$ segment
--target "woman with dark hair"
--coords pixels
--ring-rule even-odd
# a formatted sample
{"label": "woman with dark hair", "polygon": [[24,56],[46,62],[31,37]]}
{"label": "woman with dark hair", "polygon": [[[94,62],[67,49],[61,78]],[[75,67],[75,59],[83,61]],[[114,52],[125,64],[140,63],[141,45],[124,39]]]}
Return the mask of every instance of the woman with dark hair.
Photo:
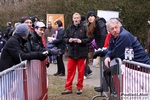
{"label": "woman with dark hair", "polygon": [[106,22],[104,18],[101,18],[97,16],[96,15],[94,11],[89,11],[87,14],[88,23],[87,30],[87,36],[90,38],[95,38],[95,42],[96,42],[98,48],[102,48],[104,45],[104,43],[106,36],[107,33],[106,24],[105,25]]}
{"label": "woman with dark hair", "polygon": [[[97,48],[101,48],[101,50],[104,46],[105,39],[108,32],[107,33],[106,24],[106,20],[103,18],[101,18],[97,16],[96,15],[94,11],[88,11],[87,16],[88,23],[87,30],[87,36],[90,38],[94,38],[97,46]],[[108,87],[106,83],[105,85],[106,82],[104,78],[103,79],[103,84],[105,84],[101,87],[106,87],[105,90],[105,91],[109,90],[106,88]],[[95,87],[94,90],[96,91],[100,89],[100,87]],[[104,69],[105,71],[105,68]]]}
{"label": "woman with dark hair", "polygon": [[65,52],[65,44],[63,40],[63,37],[65,32],[62,26],[63,26],[62,22],[59,20],[58,19],[55,23],[56,27],[57,27],[55,35],[56,35],[56,39],[52,40],[51,38],[49,41],[49,42],[55,44],[53,45],[59,49],[61,49],[61,54],[60,55],[56,57],[57,63],[57,72],[53,75],[57,76],[57,75],[61,76],[65,76],[65,68],[63,60],[63,55]]}

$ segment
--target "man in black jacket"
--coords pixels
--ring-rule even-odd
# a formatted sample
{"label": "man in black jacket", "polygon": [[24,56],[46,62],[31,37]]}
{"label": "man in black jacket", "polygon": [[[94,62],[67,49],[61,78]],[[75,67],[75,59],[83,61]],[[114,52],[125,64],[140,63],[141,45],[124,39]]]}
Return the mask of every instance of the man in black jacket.
{"label": "man in black jacket", "polygon": [[87,57],[88,51],[87,45],[85,45],[91,41],[91,39],[86,36],[86,26],[84,26],[84,25],[80,23],[81,19],[81,15],[78,13],[74,13],[72,18],[73,22],[73,24],[72,24],[68,27],[64,36],[64,40],[68,45],[69,43],[69,49],[68,47],[69,52],[68,57],[69,57],[68,59],[68,63],[67,67],[68,71],[65,87],[65,90],[60,94],[67,94],[72,93],[72,84],[76,71],[76,66],[78,69],[78,81],[76,85],[77,90],[77,94],[81,94],[82,92],[84,76],[85,62]]}
{"label": "man in black jacket", "polygon": [[[44,23],[42,22],[37,22],[34,27],[34,31],[32,31],[29,38],[28,39],[27,47],[31,50],[29,51],[42,51],[40,52],[48,51],[49,53],[49,55],[56,55],[57,57],[57,55],[61,54],[60,49],[53,48],[51,49],[45,48],[43,41],[46,41],[41,39],[44,39],[43,36],[45,32],[46,27]],[[47,62],[46,61],[46,66],[49,67],[49,63]]]}
{"label": "man in black jacket", "polygon": [[4,36],[7,41],[10,37],[10,35],[11,37],[14,29],[14,28],[11,23],[12,22],[7,22],[6,32],[5,32]]}
{"label": "man in black jacket", "polygon": [[31,45],[30,49],[32,49],[29,51],[38,51],[42,52],[47,51],[49,52],[49,55],[57,55],[61,54],[60,51],[60,49],[54,49],[56,48],[51,49],[45,48],[42,41],[42,37],[45,31],[46,27],[44,23],[42,22],[37,22],[35,26],[35,28],[33,32],[31,32],[31,34],[30,38],[27,39],[29,39],[28,43],[29,41]]}
{"label": "man in black jacket", "polygon": [[47,55],[42,53],[43,52],[27,52],[26,47],[23,45],[27,42],[26,38],[27,39],[29,31],[28,26],[25,24],[21,24],[17,26],[14,36],[13,36],[8,40],[3,49],[2,52],[0,60],[0,71],[2,71],[13,66],[14,65],[19,63],[23,60],[30,60],[34,59],[43,60],[45,59]]}
{"label": "man in black jacket", "polygon": [[26,46],[24,46],[27,41],[28,36],[29,32],[29,29],[27,25],[25,24],[22,24],[18,25],[15,31],[14,37],[13,35],[9,40],[8,40],[3,49],[2,52],[0,60],[0,71],[2,71],[13,66],[14,65],[18,64],[19,63],[23,60],[30,60],[34,59],[43,60],[48,56],[46,55],[53,54],[51,53],[59,54],[59,50],[50,50],[46,51],[46,50],[35,52],[29,52],[29,51]]}

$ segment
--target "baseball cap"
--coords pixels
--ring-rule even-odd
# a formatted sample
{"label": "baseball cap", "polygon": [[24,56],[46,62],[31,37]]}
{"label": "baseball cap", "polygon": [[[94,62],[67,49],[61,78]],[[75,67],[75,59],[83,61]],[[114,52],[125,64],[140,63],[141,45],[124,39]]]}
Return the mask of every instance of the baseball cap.
{"label": "baseball cap", "polygon": [[42,22],[37,22],[35,26],[35,28],[40,28],[38,27],[42,28],[46,28],[45,24]]}

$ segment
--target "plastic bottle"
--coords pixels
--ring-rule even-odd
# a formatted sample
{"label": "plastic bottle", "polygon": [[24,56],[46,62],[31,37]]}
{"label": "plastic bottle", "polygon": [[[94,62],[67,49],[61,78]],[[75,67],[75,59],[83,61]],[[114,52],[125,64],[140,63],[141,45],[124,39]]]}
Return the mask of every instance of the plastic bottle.
{"label": "plastic bottle", "polygon": [[124,56],[125,54],[125,59],[128,60],[129,58],[129,48],[127,46],[125,49]]}
{"label": "plastic bottle", "polygon": [[129,51],[129,59],[130,61],[133,60],[134,56],[134,53],[133,48],[130,48]]}

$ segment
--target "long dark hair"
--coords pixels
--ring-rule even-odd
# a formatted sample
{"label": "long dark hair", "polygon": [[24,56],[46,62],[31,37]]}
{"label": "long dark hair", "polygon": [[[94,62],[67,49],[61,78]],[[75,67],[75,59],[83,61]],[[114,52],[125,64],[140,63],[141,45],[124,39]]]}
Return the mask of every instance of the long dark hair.
{"label": "long dark hair", "polygon": [[95,22],[89,23],[91,22],[88,22],[87,29],[87,36],[90,38],[92,38],[94,30],[95,30],[96,26],[96,17],[94,21]]}

